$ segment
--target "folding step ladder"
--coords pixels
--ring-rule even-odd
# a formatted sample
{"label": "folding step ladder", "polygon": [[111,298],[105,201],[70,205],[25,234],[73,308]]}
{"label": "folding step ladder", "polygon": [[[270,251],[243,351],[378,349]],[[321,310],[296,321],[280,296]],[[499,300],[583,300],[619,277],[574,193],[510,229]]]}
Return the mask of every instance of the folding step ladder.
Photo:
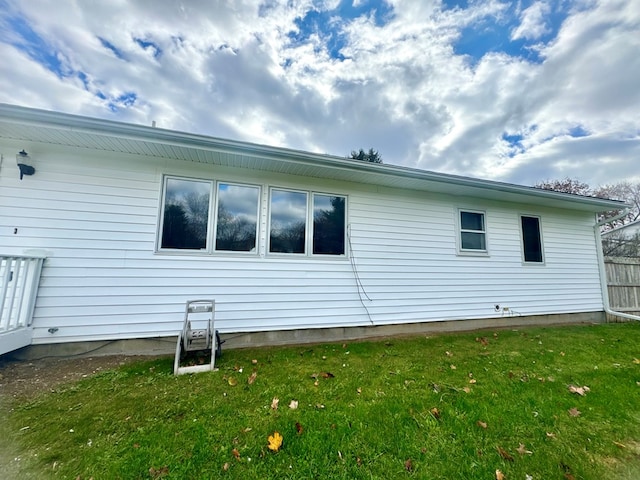
{"label": "folding step ladder", "polygon": [[[183,327],[178,337],[174,362],[174,375],[179,375],[187,373],[196,373],[210,371],[214,371],[215,359],[221,355],[221,343],[218,333],[214,328],[215,300],[193,300],[186,303]],[[211,358],[208,363],[181,366],[182,361],[189,354],[198,355],[202,354]]]}

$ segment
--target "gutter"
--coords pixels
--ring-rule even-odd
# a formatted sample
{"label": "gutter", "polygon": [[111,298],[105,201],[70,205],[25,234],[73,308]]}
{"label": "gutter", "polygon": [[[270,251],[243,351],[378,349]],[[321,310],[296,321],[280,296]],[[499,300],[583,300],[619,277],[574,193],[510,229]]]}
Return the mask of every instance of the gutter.
{"label": "gutter", "polygon": [[616,311],[611,308],[609,298],[606,271],[605,267],[601,236],[599,229],[603,224],[619,219],[628,214],[631,208],[627,205],[621,213],[615,217],[604,219],[594,224],[594,234],[596,241],[599,273],[604,311],[608,314],[614,316],[636,321],[640,321],[640,316],[630,314]]}

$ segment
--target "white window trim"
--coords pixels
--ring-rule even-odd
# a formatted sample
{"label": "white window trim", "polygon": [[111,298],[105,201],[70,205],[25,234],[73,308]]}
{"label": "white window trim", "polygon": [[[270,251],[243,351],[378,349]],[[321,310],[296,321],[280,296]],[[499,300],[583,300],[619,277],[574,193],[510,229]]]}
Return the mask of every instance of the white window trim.
{"label": "white window trim", "polygon": [[[216,180],[208,178],[187,177],[178,175],[165,174],[162,179],[161,186],[158,221],[156,229],[156,241],[154,253],[159,254],[207,256],[241,256],[246,257],[259,256],[260,252],[261,234],[262,199],[263,185],[233,181],[227,181],[223,179]],[[207,221],[206,249],[185,249],[161,248],[164,223],[166,186],[169,179],[208,183],[210,184],[210,200]],[[256,248],[252,251],[238,251],[216,250],[215,246],[217,226],[218,188],[220,183],[231,185],[254,187],[258,188],[258,201],[256,213],[257,217],[256,234]]]}
{"label": "white window trim", "polygon": [[[486,210],[482,210],[474,208],[467,208],[459,207],[456,211],[456,220],[455,224],[456,228],[456,244],[457,254],[461,256],[470,256],[489,257],[489,249],[488,226]],[[484,228],[482,231],[474,230],[462,230],[461,217],[462,212],[474,213],[483,215],[483,224]],[[462,232],[480,233],[484,234],[485,245],[485,249],[462,249]]]}
{"label": "white window trim", "polygon": [[[348,195],[344,194],[332,193],[313,190],[307,190],[289,187],[270,186],[268,196],[266,214],[267,216],[265,238],[265,252],[266,256],[274,258],[289,258],[308,259],[335,260],[348,259]],[[271,232],[271,216],[272,194],[273,190],[275,190],[298,193],[304,193],[307,195],[305,236],[305,253],[270,252]],[[315,195],[338,197],[344,198],[345,202],[344,251],[344,253],[339,255],[327,254],[313,254],[314,221],[313,202]]]}
{"label": "white window trim", "polygon": [[[156,239],[154,253],[159,254],[184,255],[194,255],[201,256],[210,254],[212,246],[212,238],[211,225],[214,205],[213,189],[214,181],[210,179],[187,177],[176,175],[171,175],[165,174],[162,178],[160,195],[159,196],[159,210],[158,221],[156,229]],[[162,238],[164,225],[165,207],[165,200],[167,184],[170,179],[208,183],[210,184],[210,195],[209,208],[207,218],[207,226],[206,247],[203,249],[188,249],[162,248]]]}
{"label": "white window trim", "polygon": [[[546,254],[545,254],[542,218],[541,215],[525,213],[518,213],[518,226],[520,234],[520,246],[521,260],[522,264],[526,266],[541,267],[546,265]],[[542,259],[542,262],[528,261],[525,260],[524,241],[524,234],[522,226],[522,217],[529,217],[538,219],[539,234]]]}

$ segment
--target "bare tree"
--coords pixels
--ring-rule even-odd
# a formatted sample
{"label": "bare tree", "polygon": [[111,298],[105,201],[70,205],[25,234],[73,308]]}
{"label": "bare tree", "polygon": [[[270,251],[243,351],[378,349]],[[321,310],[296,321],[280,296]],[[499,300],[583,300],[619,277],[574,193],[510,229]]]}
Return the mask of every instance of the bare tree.
{"label": "bare tree", "polygon": [[[626,215],[618,219],[607,222],[606,219],[615,217],[622,213],[622,209],[605,212],[600,215],[600,221],[605,221],[601,228],[601,232],[607,232],[631,223],[640,219],[640,183],[633,183],[626,181],[613,184],[609,184],[593,189],[588,184],[568,177],[561,180],[548,180],[535,184],[534,187],[544,189],[579,195],[610,199],[623,201],[631,207]],[[640,234],[630,234],[620,231],[603,237],[603,251],[605,255],[616,256],[640,256]]]}

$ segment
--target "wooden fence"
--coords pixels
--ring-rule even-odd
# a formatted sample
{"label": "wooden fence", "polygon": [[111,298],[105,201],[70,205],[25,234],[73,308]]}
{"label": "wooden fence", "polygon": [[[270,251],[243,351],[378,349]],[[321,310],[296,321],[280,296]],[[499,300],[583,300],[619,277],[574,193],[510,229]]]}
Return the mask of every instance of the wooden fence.
{"label": "wooden fence", "polygon": [[640,258],[614,257],[605,257],[605,264],[609,298],[611,308],[615,311],[636,315],[640,315]]}

